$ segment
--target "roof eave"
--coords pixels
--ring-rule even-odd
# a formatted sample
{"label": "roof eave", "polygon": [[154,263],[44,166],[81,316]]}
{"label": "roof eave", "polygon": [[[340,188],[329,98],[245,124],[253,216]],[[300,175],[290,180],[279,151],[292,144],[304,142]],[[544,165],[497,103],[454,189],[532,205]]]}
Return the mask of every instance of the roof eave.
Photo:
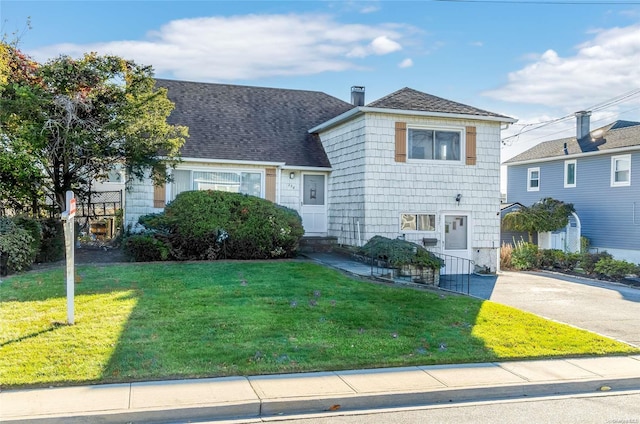
{"label": "roof eave", "polygon": [[640,144],[635,146],[630,146],[612,149],[609,149],[591,152],[578,153],[567,155],[563,155],[540,158],[516,161],[507,160],[501,164],[507,166],[516,165],[522,165],[561,160],[574,159],[584,157],[595,156],[600,155],[622,153],[630,151],[636,151],[640,150]]}
{"label": "roof eave", "polygon": [[358,115],[365,113],[376,113],[418,116],[443,118],[458,119],[477,120],[504,123],[516,123],[517,119],[499,116],[489,116],[465,114],[424,111],[417,111],[401,109],[378,108],[362,106],[350,110],[309,130],[308,133],[317,133],[333,127]]}

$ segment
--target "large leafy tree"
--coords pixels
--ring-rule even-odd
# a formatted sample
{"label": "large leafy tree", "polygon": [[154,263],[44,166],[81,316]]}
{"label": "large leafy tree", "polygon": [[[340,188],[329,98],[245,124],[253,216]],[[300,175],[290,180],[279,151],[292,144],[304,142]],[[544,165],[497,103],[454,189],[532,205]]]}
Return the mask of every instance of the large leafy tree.
{"label": "large leafy tree", "polygon": [[[44,195],[40,189],[42,182],[42,170],[37,167],[31,155],[32,151],[30,144],[25,142],[28,138],[25,133],[31,131],[28,125],[22,125],[28,117],[33,114],[33,107],[36,103],[26,90],[15,83],[19,81],[30,84],[37,81],[36,72],[38,65],[9,44],[0,43],[0,182],[0,203],[15,209],[21,209],[26,206],[37,209],[38,198]],[[23,110],[22,117],[16,115],[13,110]]]}
{"label": "large leafy tree", "polygon": [[140,178],[151,174],[157,182],[166,179],[165,167],[179,161],[179,150],[187,136],[186,127],[168,125],[166,119],[175,105],[167,98],[165,89],[156,88],[151,66],[143,66],[116,56],[101,56],[91,53],[79,59],[62,56],[42,64],[35,63],[14,47],[4,43],[0,52],[0,120],[0,175],[3,181],[11,181],[12,191],[0,184],[3,197],[10,195],[17,200],[45,193],[54,197],[59,212],[65,209],[65,191],[74,190],[81,199],[90,196],[92,183],[104,177],[116,166],[125,166],[129,178]]}
{"label": "large leafy tree", "polygon": [[575,210],[573,204],[564,202],[551,198],[543,198],[538,202],[529,207],[524,206],[519,210],[506,214],[503,219],[503,224],[506,229],[510,230],[527,232],[529,237],[529,243],[533,243],[533,233],[538,232],[542,232],[555,231],[567,226],[570,216]]}

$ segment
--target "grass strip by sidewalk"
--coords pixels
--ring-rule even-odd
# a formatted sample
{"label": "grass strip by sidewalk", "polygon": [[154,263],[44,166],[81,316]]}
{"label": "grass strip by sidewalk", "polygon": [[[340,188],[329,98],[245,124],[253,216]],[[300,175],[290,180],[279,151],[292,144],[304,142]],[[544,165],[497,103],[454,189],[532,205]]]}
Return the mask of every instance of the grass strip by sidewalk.
{"label": "grass strip by sidewalk", "polygon": [[77,267],[80,280],[76,286],[76,324],[67,326],[64,274],[62,269],[13,276],[0,283],[0,384],[4,387],[32,386],[275,373],[472,362],[570,356],[639,353],[637,348],[505,306],[462,296],[357,281],[317,264],[295,261],[270,262],[233,262],[136,264]]}

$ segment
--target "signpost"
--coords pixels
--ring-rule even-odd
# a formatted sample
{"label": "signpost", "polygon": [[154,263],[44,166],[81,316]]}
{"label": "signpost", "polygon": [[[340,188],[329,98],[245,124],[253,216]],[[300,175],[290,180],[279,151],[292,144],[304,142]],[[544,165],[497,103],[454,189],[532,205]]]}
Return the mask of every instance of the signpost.
{"label": "signpost", "polygon": [[70,326],[74,324],[74,291],[75,287],[74,274],[74,253],[75,249],[74,242],[74,218],[76,211],[76,200],[72,191],[66,191],[66,209],[62,214],[62,219],[64,222],[65,248],[66,256],[66,283],[67,305],[67,322]]}

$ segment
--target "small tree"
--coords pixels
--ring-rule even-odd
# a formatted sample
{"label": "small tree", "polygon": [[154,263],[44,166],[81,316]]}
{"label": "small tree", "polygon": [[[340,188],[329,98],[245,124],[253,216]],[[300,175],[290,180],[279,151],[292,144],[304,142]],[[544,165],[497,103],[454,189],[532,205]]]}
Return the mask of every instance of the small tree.
{"label": "small tree", "polygon": [[529,243],[533,243],[533,232],[542,232],[555,231],[564,227],[568,224],[569,218],[575,210],[573,204],[567,203],[551,198],[543,198],[538,202],[529,207],[524,206],[520,209],[509,213],[504,216],[503,221],[504,226],[507,230],[528,232]]}
{"label": "small tree", "polygon": [[[11,184],[0,185],[4,199],[9,195],[18,200],[45,192],[54,198],[60,212],[65,209],[65,192],[73,189],[82,200],[90,195],[92,182],[105,177],[110,170],[119,165],[125,165],[129,177],[144,177],[150,168],[157,183],[166,178],[165,166],[176,162],[188,130],[184,127],[170,125],[165,121],[175,105],[167,98],[165,89],[156,88],[151,67],[143,66],[116,56],[101,56],[91,53],[78,60],[63,55],[42,65],[32,61],[13,46],[6,43],[0,43],[0,162],[1,179]],[[11,164],[26,164],[17,168],[6,165]]]}

